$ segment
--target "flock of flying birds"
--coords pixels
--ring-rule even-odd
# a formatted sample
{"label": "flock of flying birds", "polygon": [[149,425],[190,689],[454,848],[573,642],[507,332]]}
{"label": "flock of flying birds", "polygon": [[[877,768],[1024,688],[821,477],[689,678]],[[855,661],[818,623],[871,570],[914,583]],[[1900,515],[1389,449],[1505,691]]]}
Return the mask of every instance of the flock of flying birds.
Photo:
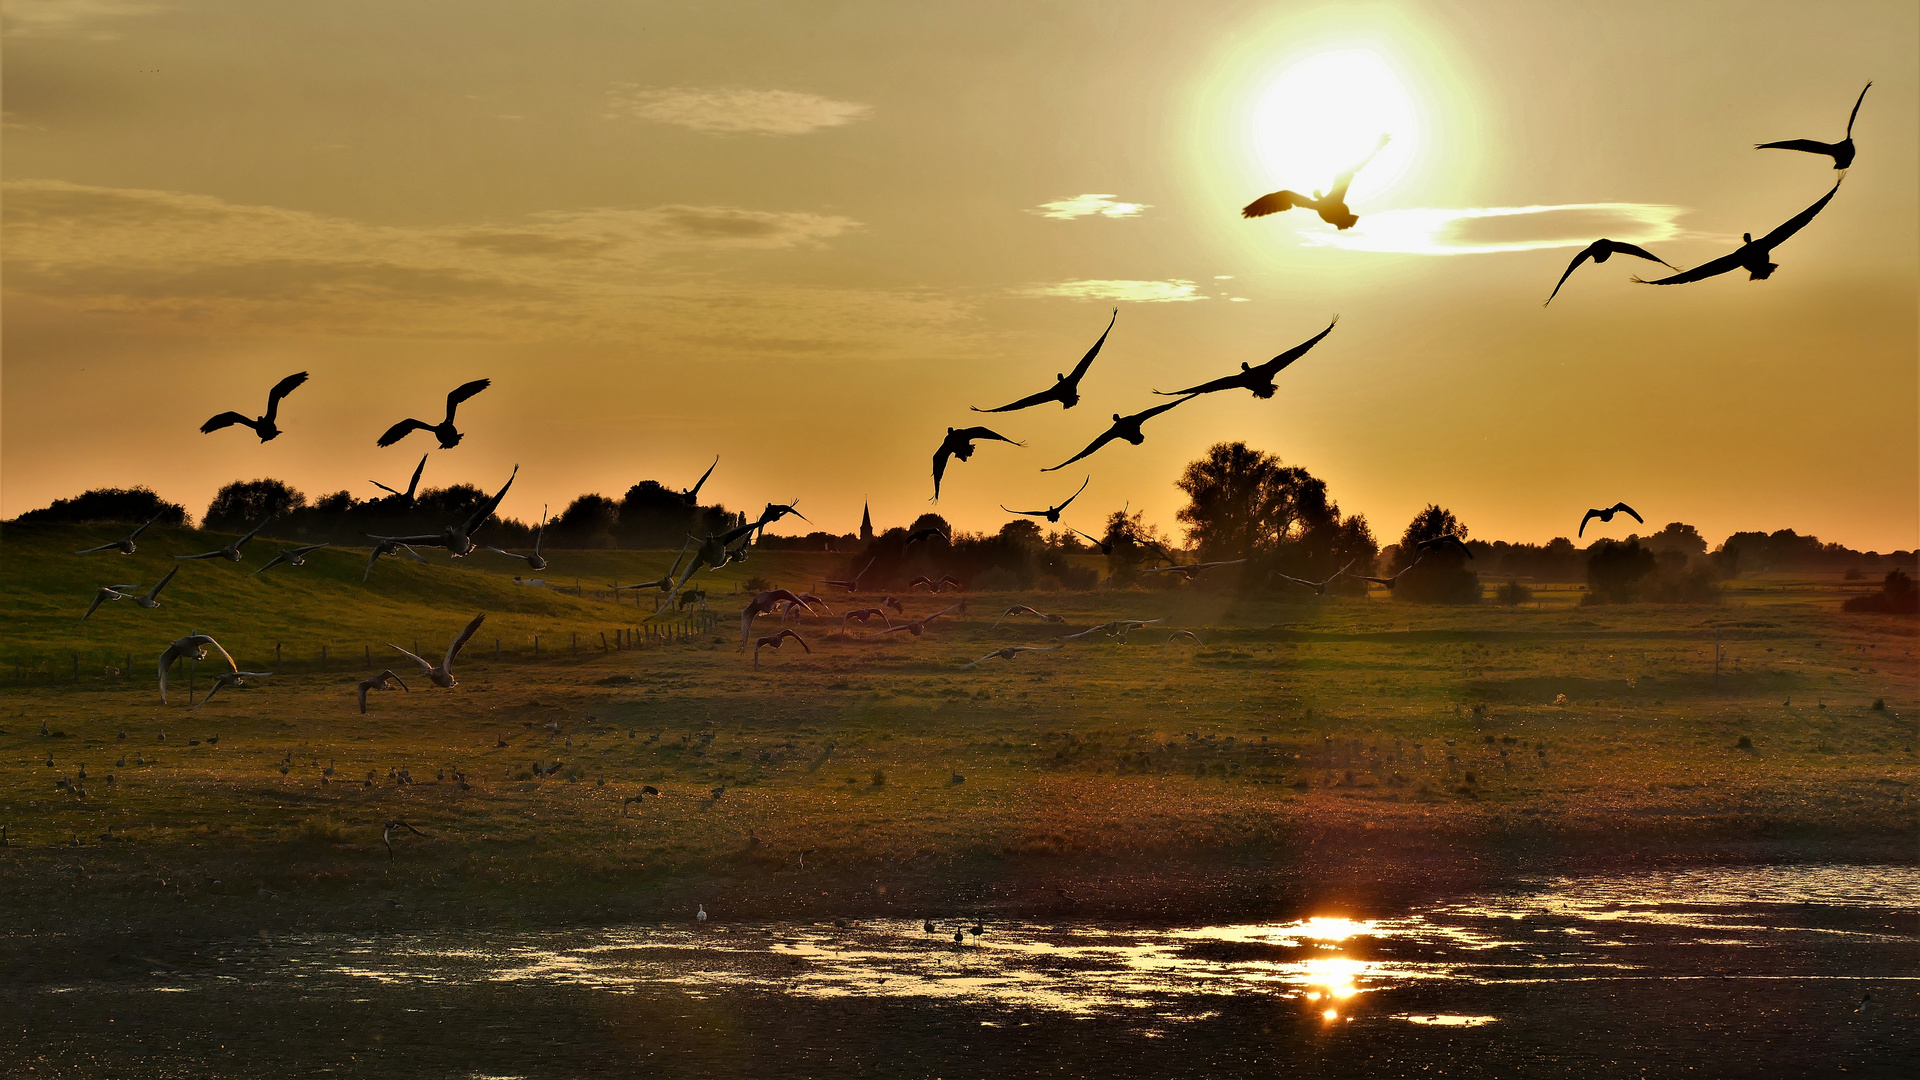
{"label": "flock of flying birds", "polygon": [[[1755,144],[1757,149],[1782,149],[1828,156],[1842,176],[1821,199],[1757,240],[1749,233],[1737,250],[1685,271],[1637,245],[1601,238],[1576,255],[1547,298],[1548,305],[1583,261],[1603,263],[1617,253],[1660,263],[1677,272],[1640,284],[1681,285],[1746,268],[1752,280],[1767,279],[1778,265],[1770,260],[1774,249],[1805,227],[1836,195],[1857,153],[1851,134],[1870,81],[1852,106],[1844,139],[1835,143],[1798,139]],[[1089,457],[1117,439],[1140,446],[1145,422],[1203,395],[1242,388],[1263,401],[1276,395],[1276,376],[1326,338],[1338,322],[1337,315],[1320,333],[1264,362],[1184,389],[1154,394],[1174,399],[1129,415],[1112,414],[1110,426],[1069,459],[1040,471],[1057,471]],[[804,518],[791,503],[769,504],[758,517],[721,533],[689,538],[661,578],[619,589],[661,589],[665,613],[696,573],[743,561],[753,540],[786,514]],[[535,572],[548,566],[540,550],[546,519],[544,513],[530,554],[477,545],[473,537],[493,514],[517,477],[518,465],[505,484],[464,518],[432,532],[405,536],[368,535],[373,545],[363,582],[383,555],[423,560],[415,547],[441,547],[457,559],[480,549],[523,560]],[[1287,189],[1261,196],[1241,210],[1250,219],[1304,207],[1341,231],[1360,221],[1345,201],[1353,177],[1389,142],[1385,135],[1365,159],[1337,176],[1330,190],[1306,196]],[[792,628],[754,639],[752,621],[762,615],[797,617],[829,606],[815,594],[777,589],[756,594],[742,611],[742,651],[751,642],[756,667],[760,651],[791,640],[812,651]],[[999,407],[972,411],[993,414],[1017,412],[1051,402],[1070,410],[1080,402],[1080,386],[1117,322],[1117,309],[1102,334],[1069,373],[1057,373],[1054,385]],[[183,659],[205,659],[211,647],[228,663],[196,710],[222,688],[273,674],[241,671],[226,650],[208,635],[192,634],[170,643],[159,657],[160,693],[165,702],[169,667]],[[436,424],[410,417],[393,424],[375,441],[380,448],[395,445],[417,430],[430,432],[441,449],[452,449],[464,439],[454,422],[458,406],[489,387],[490,379],[462,383],[447,395],[444,419]],[[253,418],[232,410],[213,416],[200,427],[203,433],[244,425],[264,443],[279,436],[278,411],[282,400],[310,377],[299,371],[271,388],[264,414]],[[984,426],[950,427],[932,459],[933,501],[937,501],[951,459],[969,462],[979,441],[1026,445]],[[888,595],[879,606],[848,611],[841,619],[843,634],[852,622],[880,618],[888,627],[868,637],[904,632],[920,637],[934,620],[965,610],[965,602],[894,625],[885,608],[905,616],[903,603]],[[453,687],[452,662],[485,621],[483,613],[471,621],[436,663],[391,643],[435,686]],[[160,607],[159,595],[180,571],[177,565],[149,589],[136,585],[100,586],[82,620],[110,601],[131,600],[144,610]],[[242,548],[274,518],[270,516],[223,548],[176,559],[243,561]],[[1186,577],[1245,560],[1182,564],[1161,550],[1161,565],[1143,571]],[[1100,634],[1124,640],[1127,633],[1161,620],[1120,620],[1061,638],[1066,641]],[[356,684],[361,713],[370,691],[408,688],[392,670],[385,670]],[[1038,510],[1003,510],[1056,523],[1090,483],[1090,474],[1064,502]],[[284,548],[254,575],[282,565],[297,567],[325,543]],[[1644,518],[1625,502],[1586,511],[1578,535],[1595,517],[1605,524],[1621,512],[1644,524]],[[1457,536],[1443,535],[1422,542],[1414,564],[1434,550],[1472,553]],[[127,537],[77,554],[112,551],[131,556],[149,520]],[[969,669],[988,660],[1062,648],[1057,645],[1004,647],[966,665]],[[405,492],[370,481],[411,505],[427,459],[423,456]],[[1281,576],[1322,595],[1352,564],[1321,581]],[[937,582],[919,578],[908,591],[925,584],[932,592],[963,587],[949,577]],[[1350,576],[1392,589],[1412,565],[1391,577]],[[1000,618],[1029,613],[1049,622],[1064,620],[1018,604]],[[822,582],[855,595],[864,572],[850,580]],[[692,507],[713,466],[683,495]],[[908,536],[909,546],[944,534],[925,528]],[[1073,528],[1107,555],[1112,545]]]}

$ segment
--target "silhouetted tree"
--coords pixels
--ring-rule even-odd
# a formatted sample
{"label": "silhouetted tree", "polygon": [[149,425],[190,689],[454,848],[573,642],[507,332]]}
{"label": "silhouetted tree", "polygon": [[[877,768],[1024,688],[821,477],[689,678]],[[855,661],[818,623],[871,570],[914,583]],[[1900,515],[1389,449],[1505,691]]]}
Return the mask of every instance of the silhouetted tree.
{"label": "silhouetted tree", "polygon": [[1041,530],[1033,520],[1020,518],[1005,523],[999,532],[998,537],[1003,540],[1029,550],[1038,550],[1045,545]]}
{"label": "silhouetted tree", "polygon": [[1582,602],[1606,602],[1623,603],[1632,601],[1637,585],[1657,571],[1657,560],[1652,552],[1642,547],[1637,540],[1621,541],[1602,539],[1589,548],[1587,574],[1589,594]]}
{"label": "silhouetted tree", "polygon": [[21,514],[14,521],[23,524],[48,524],[90,522],[144,523],[159,514],[157,525],[189,526],[193,521],[183,506],[166,502],[148,488],[142,486],[129,489],[112,488],[92,489],[70,499],[56,499],[48,506]]}
{"label": "silhouetted tree", "polygon": [[[1687,557],[1702,555],[1707,551],[1708,544],[1693,526],[1679,522],[1668,523],[1661,531],[1644,538],[1639,538],[1644,547],[1657,553],[1678,552]],[[1630,540],[1636,537],[1628,536]]]}
{"label": "silhouetted tree", "polygon": [[1911,577],[1898,568],[1887,572],[1881,592],[1852,597],[1843,602],[1843,609],[1850,612],[1874,612],[1908,614],[1920,613],[1920,593]]}
{"label": "silhouetted tree", "polygon": [[[243,532],[254,527],[269,514],[288,515],[306,506],[306,498],[301,492],[276,479],[264,478],[250,481],[235,481],[220,488],[203,516],[202,527],[214,531]],[[288,529],[289,523],[283,521],[267,531],[273,535],[293,535]]]}
{"label": "silhouetted tree", "polygon": [[1452,512],[1435,504],[1430,504],[1412,518],[1403,534],[1391,567],[1393,572],[1412,566],[1393,592],[1396,599],[1419,603],[1473,604],[1479,602],[1482,595],[1478,573],[1468,566],[1468,557],[1452,549],[1423,553],[1416,548],[1419,542],[1450,533],[1465,540],[1469,530]]}
{"label": "silhouetted tree", "polygon": [[575,498],[568,506],[548,527],[555,547],[576,548],[610,548],[616,545],[615,531],[619,521],[619,504],[604,496],[596,494],[585,494]]}

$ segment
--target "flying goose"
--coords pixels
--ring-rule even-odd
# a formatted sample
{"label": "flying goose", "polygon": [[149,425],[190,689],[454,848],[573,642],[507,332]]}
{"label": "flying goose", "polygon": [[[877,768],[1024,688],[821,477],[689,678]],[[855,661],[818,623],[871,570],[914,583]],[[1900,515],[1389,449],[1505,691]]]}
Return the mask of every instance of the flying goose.
{"label": "flying goose", "polygon": [[716,455],[715,461],[691,488],[682,490],[681,494],[689,506],[696,506],[699,492],[716,467],[720,456]]}
{"label": "flying goose", "polygon": [[390,863],[394,861],[395,855],[392,841],[396,831],[402,829],[414,835],[423,837],[427,835],[402,820],[390,820],[383,826],[382,837],[383,843],[388,851]]}
{"label": "flying goose", "polygon": [[1177,564],[1139,570],[1144,574],[1170,573],[1179,575],[1190,582],[1196,574],[1219,567],[1242,564],[1248,561],[1244,559],[1205,562],[1186,564]]}
{"label": "flying goose", "polygon": [[627,806],[637,802],[644,804],[644,797],[650,795],[660,797],[660,791],[652,785],[643,785],[639,793],[625,798],[622,804],[622,817],[627,816]]}
{"label": "flying goose", "polygon": [[215,551],[190,555],[175,555],[176,560],[199,560],[221,558],[231,562],[238,563],[242,561],[241,549],[247,543],[278,515],[277,512],[270,514],[251,530],[224,547]]}
{"label": "flying goose", "polygon": [[1617,513],[1623,512],[1633,518],[1636,522],[1644,524],[1644,519],[1632,508],[1623,502],[1617,502],[1613,507],[1602,509],[1596,508],[1588,510],[1584,516],[1577,533],[1577,537],[1583,537],[1585,525],[1595,518],[1599,518],[1603,523],[1610,523]]}
{"label": "flying goose", "polygon": [[1848,170],[1854,159],[1856,150],[1850,134],[1866,92],[1873,85],[1870,80],[1861,92],[1849,117],[1845,138],[1840,143],[1826,143],[1805,139],[1790,140],[1756,144],[1757,149],[1775,148],[1826,155],[1833,158],[1835,170]]}
{"label": "flying goose", "polygon": [[964,613],[967,604],[963,602],[911,621],[905,622],[898,625],[890,625],[887,630],[865,634],[863,638],[879,637],[904,631],[914,636],[922,636],[930,623],[936,619],[957,611]]}
{"label": "flying goose", "polygon": [[1637,283],[1660,285],[1682,284],[1706,279],[1740,269],[1746,269],[1750,275],[1749,280],[1765,280],[1779,265],[1769,260],[1773,249],[1790,238],[1809,223],[1833,198],[1844,179],[1844,175],[1826,195],[1809,207],[1758,240],[1749,233],[1743,235],[1743,245],[1735,251],[1681,273],[1650,281],[1635,277],[1631,279]]}
{"label": "flying goose", "polygon": [[737,541],[748,542],[753,531],[761,526],[762,522],[746,522],[721,534],[708,534],[704,539],[689,535],[675,562],[675,569],[679,567],[680,558],[686,555],[689,545],[693,546],[692,555],[679,579],[666,594],[656,616],[669,610],[674,600],[684,588],[693,575],[703,567],[717,569],[736,559],[731,547]]}
{"label": "flying goose", "polygon": [[200,429],[205,434],[234,425],[242,425],[251,428],[257,435],[261,443],[275,439],[281,432],[275,422],[280,400],[308,379],[308,373],[303,371],[284,378],[271,389],[265,414],[252,420],[240,413],[231,411],[218,414],[207,420]]}
{"label": "flying goose", "polygon": [[1051,523],[1057,524],[1064,509],[1082,493],[1090,481],[1090,473],[1081,486],[1069,499],[1058,505],[1041,510],[1027,511],[1014,511],[1001,504],[1001,509],[1011,514],[1022,516],[1043,517]]}
{"label": "flying goose", "polygon": [[510,552],[496,547],[488,546],[486,550],[501,555],[524,560],[527,564],[530,571],[538,572],[547,569],[548,564],[540,552],[544,533],[544,527],[547,522],[547,507],[543,504],[543,515],[541,523],[536,532],[536,537],[531,554],[522,554]]}
{"label": "flying goose", "polygon": [[969,460],[975,451],[974,440],[993,440],[1006,442],[1023,447],[1024,443],[1003,436],[982,425],[958,429],[949,427],[942,443],[933,455],[932,472],[934,483],[934,494],[930,501],[938,501],[941,483],[950,457],[955,457],[964,462]]}
{"label": "flying goose", "polygon": [[1276,572],[1276,576],[1288,581],[1313,589],[1316,595],[1324,596],[1332,583],[1344,575],[1356,560],[1350,560],[1347,564],[1324,580],[1316,582]]}
{"label": "flying goose", "polygon": [[104,586],[81,621],[85,621],[104,600],[132,599],[141,608],[150,610],[159,607],[158,595],[178,572],[179,566],[174,566],[162,579],[143,594],[135,592],[139,587],[135,585],[119,586]]}
{"label": "flying goose", "polygon": [[830,586],[842,588],[850,593],[858,593],[859,585],[861,579],[877,560],[877,556],[871,558],[864,568],[850,580],[833,580],[829,579],[818,581],[824,586]]}
{"label": "flying goose", "polygon": [[1059,615],[1042,612],[1032,607],[1025,605],[1015,605],[1008,608],[989,630],[995,629],[1009,617],[1019,614],[1031,614],[1048,623],[1065,623],[1065,618]]}
{"label": "flying goose", "polygon": [[189,711],[194,711],[203,706],[223,687],[238,686],[243,684],[243,680],[251,678],[263,678],[273,676],[274,672],[245,672],[237,671],[216,674],[208,693],[200,702],[190,707]]}
{"label": "flying goose", "polygon": [[207,658],[207,646],[218,650],[233,671],[238,672],[237,665],[223,647],[214,639],[208,635],[194,634],[173,641],[159,656],[158,665],[159,686],[162,703],[167,703],[168,672],[171,666],[180,659],[197,660]]}
{"label": "flying goose", "polygon": [[1071,531],[1087,540],[1104,556],[1109,556],[1113,555],[1114,543],[1098,539],[1077,529],[1069,529]]}
{"label": "flying goose", "polygon": [[330,545],[324,543],[280,550],[273,559],[248,576],[256,576],[278,565],[284,564],[297,567],[305,565],[306,556],[312,552]]}
{"label": "flying goose", "polygon": [[1466,555],[1469,559],[1473,558],[1473,553],[1459,536],[1451,533],[1444,533],[1437,536],[1417,541],[1415,547],[1423,552],[1455,551]]}
{"label": "flying goose", "polygon": [[377,447],[391,446],[415,430],[427,430],[435,435],[441,449],[451,449],[459,444],[464,436],[453,426],[457,406],[490,386],[490,379],[480,379],[463,384],[449,393],[446,400],[446,417],[440,424],[430,424],[414,418],[409,418],[395,424],[377,440]]}
{"label": "flying goose", "polygon": [[847,631],[849,621],[860,621],[865,626],[873,616],[879,616],[890,629],[892,625],[891,620],[887,617],[883,608],[875,607],[855,610],[850,610],[843,614],[843,636]]}
{"label": "flying goose", "polygon": [[1175,392],[1153,391],[1158,395],[1175,397],[1216,392],[1238,388],[1248,389],[1255,398],[1263,400],[1272,398],[1278,389],[1273,377],[1309,351],[1330,333],[1339,320],[1336,314],[1327,328],[1308,340],[1289,349],[1256,367],[1241,362],[1241,372],[1222,377]]}
{"label": "flying goose", "polygon": [[1009,646],[994,651],[970,663],[963,665],[961,670],[971,669],[991,659],[998,658],[1010,660],[1027,651],[1056,651],[1065,647],[1061,645],[1047,647],[1023,646]]}
{"label": "flying goose", "polygon": [[391,494],[400,496],[410,505],[414,503],[417,488],[429,454],[424,454],[413,473],[405,493],[374,480],[369,480],[373,485]]}
{"label": "flying goose", "polygon": [[112,585],[104,585],[99,588],[92,602],[80,621],[86,621],[104,602],[121,600],[130,598],[132,594],[128,590],[138,589],[137,585],[116,586]]}
{"label": "flying goose", "polygon": [[1365,575],[1353,575],[1356,579],[1365,581],[1383,586],[1390,592],[1394,589],[1400,579],[1409,571],[1419,564],[1424,557],[1424,554],[1416,557],[1414,561],[1390,577],[1380,577]]}
{"label": "flying goose", "polygon": [[136,550],[135,542],[138,536],[158,520],[161,514],[157,512],[153,518],[142,524],[126,537],[106,544],[76,552],[77,556],[113,550],[125,556],[133,555]]}
{"label": "flying goose", "polygon": [[391,690],[395,684],[401,691],[409,691],[408,687],[392,670],[388,669],[366,679],[359,681],[356,686],[360,714],[364,715],[368,713],[367,700],[369,692]]}
{"label": "flying goose", "polygon": [[394,539],[383,539],[373,546],[363,578],[363,583],[369,579],[371,571],[379,558],[383,556],[397,556],[403,553],[417,562],[424,563],[428,561],[406,544]]}
{"label": "flying goose", "polygon": [[1343,231],[1358,223],[1359,217],[1353,214],[1345,202],[1346,195],[1355,174],[1369,162],[1390,140],[1390,136],[1383,134],[1375,148],[1360,162],[1344,172],[1337,175],[1332,189],[1324,196],[1317,189],[1310,198],[1285,189],[1262,196],[1242,209],[1243,218],[1254,218],[1288,210],[1296,206],[1315,210],[1322,220]]}
{"label": "flying goose", "polygon": [[413,660],[434,685],[443,688],[450,688],[458,685],[451,671],[452,663],[466,643],[472,638],[486,618],[483,613],[476,616],[454,640],[448,648],[441,663],[436,666],[417,655],[390,642],[388,645]]}
{"label": "flying goose", "polygon": [[1602,238],[1594,242],[1577,254],[1570,263],[1543,306],[1548,306],[1574,270],[1585,260],[1590,259],[1596,264],[1603,264],[1614,254],[1629,255],[1660,263],[1678,271],[1676,267],[1643,248],[1633,244]]}
{"label": "flying goose", "polygon": [[759,638],[755,641],[753,666],[758,667],[758,657],[761,649],[770,647],[778,650],[784,640],[790,638],[801,645],[803,649],[810,654],[811,649],[800,635],[791,628],[784,628],[775,634]]}
{"label": "flying goose", "polygon": [[1164,622],[1163,618],[1151,620],[1117,620],[1102,624],[1077,633],[1065,636],[1062,640],[1072,640],[1091,636],[1097,634],[1103,634],[1124,642],[1131,631]]}
{"label": "flying goose", "polygon": [[752,621],[757,616],[771,611],[777,603],[786,602],[797,604],[803,607],[808,606],[795,594],[785,588],[757,593],[743,609],[741,618],[742,640],[738,651],[744,651],[747,645]]}
{"label": "flying goose", "polygon": [[497,493],[482,502],[464,522],[458,525],[449,524],[438,534],[403,537],[391,537],[367,534],[369,538],[384,543],[389,541],[407,546],[434,546],[446,548],[454,558],[463,557],[477,549],[472,537],[495,511],[517,476],[517,463],[508,481]]}
{"label": "flying goose", "polygon": [[1057,401],[1065,408],[1071,408],[1079,402],[1078,385],[1100,351],[1117,318],[1117,307],[1110,319],[1109,326],[1073,370],[1071,375],[1056,373],[1056,383],[1047,389],[998,408],[986,409],[970,407],[973,412],[996,413],[1020,410],[1051,401]]}
{"label": "flying goose", "polygon": [[1123,418],[1120,414],[1112,414],[1113,423],[1109,428],[1079,453],[1058,465],[1040,471],[1056,471],[1090,455],[1115,439],[1123,439],[1136,446],[1144,442],[1144,435],[1141,429],[1145,421],[1188,401],[1195,395],[1191,394]]}
{"label": "flying goose", "polygon": [[908,533],[904,546],[908,546],[937,537],[949,545],[953,542],[947,533],[936,527],[928,526]]}

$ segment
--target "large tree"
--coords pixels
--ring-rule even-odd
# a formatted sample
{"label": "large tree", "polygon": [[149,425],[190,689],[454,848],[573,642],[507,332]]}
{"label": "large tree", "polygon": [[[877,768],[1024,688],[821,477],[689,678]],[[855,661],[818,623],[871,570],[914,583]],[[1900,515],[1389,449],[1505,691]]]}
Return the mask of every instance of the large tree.
{"label": "large tree", "polygon": [[142,486],[130,489],[108,488],[90,490],[70,499],[56,499],[49,506],[21,514],[16,520],[21,523],[119,522],[124,523],[143,523],[158,516],[158,525],[191,526],[191,517],[182,506],[166,502],[150,489]]}
{"label": "large tree", "polygon": [[1481,588],[1478,573],[1468,566],[1469,558],[1453,547],[1424,552],[1418,549],[1419,542],[1450,533],[1465,540],[1469,530],[1452,512],[1436,504],[1430,504],[1412,518],[1404,532],[1392,565],[1393,572],[1411,567],[1394,590],[1397,599],[1415,602],[1472,604],[1481,601]]}
{"label": "large tree", "polygon": [[306,498],[303,493],[276,479],[263,478],[249,481],[235,481],[220,488],[203,516],[202,527],[214,531],[246,532],[270,514],[285,515],[306,507]]}
{"label": "large tree", "polygon": [[1270,578],[1275,571],[1301,577],[1323,578],[1351,562],[1362,572],[1370,566],[1378,548],[1363,516],[1343,518],[1325,483],[1303,468],[1286,465],[1277,457],[1237,442],[1216,444],[1203,457],[1189,464],[1176,485],[1190,500],[1176,515],[1186,525],[1187,539],[1201,559],[1250,559],[1256,578]]}

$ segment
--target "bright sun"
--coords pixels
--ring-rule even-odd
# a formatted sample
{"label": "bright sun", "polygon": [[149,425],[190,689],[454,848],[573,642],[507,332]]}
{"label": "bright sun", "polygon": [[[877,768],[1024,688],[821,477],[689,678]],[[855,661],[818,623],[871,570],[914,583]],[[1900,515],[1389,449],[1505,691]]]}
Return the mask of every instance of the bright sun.
{"label": "bright sun", "polygon": [[1354,178],[1347,201],[1355,206],[1386,191],[1407,172],[1421,144],[1418,114],[1410,94],[1391,67],[1374,52],[1355,49],[1320,53],[1290,65],[1260,91],[1250,111],[1248,132],[1257,162],[1264,171],[1268,190],[1290,188],[1305,194],[1329,190],[1336,176],[1364,159],[1384,133],[1393,140]]}

